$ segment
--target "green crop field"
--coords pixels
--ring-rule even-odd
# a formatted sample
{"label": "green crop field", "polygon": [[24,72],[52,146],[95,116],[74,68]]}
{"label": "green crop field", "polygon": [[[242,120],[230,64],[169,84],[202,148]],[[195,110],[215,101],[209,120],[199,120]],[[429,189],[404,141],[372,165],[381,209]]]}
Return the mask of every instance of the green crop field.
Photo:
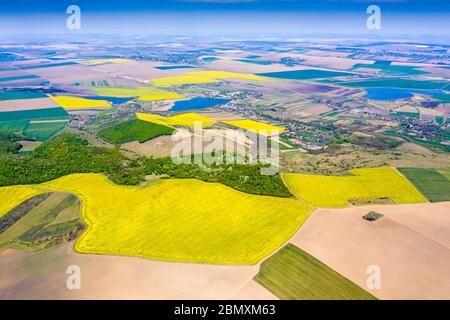
{"label": "green crop field", "polygon": [[290,300],[372,300],[377,298],[372,295],[304,251],[291,244],[290,243],[261,264],[260,270],[254,279],[257,282],[281,299]]}
{"label": "green crop field", "polygon": [[37,92],[29,91],[6,91],[4,92],[0,92],[0,101],[5,100],[13,100],[26,99],[45,98],[46,96],[45,94]]}
{"label": "green crop field", "polygon": [[449,169],[441,170],[438,171],[448,179],[450,180],[450,167]]}
{"label": "green crop field", "polygon": [[4,82],[13,81],[29,79],[36,79],[41,77],[34,75],[22,75],[20,76],[16,76],[6,77],[0,78],[0,82]]}
{"label": "green crop field", "polygon": [[58,107],[56,108],[38,109],[28,110],[14,111],[0,112],[0,122],[5,121],[31,120],[49,120],[68,119],[68,113],[62,108]]}
{"label": "green crop field", "polygon": [[18,121],[0,121],[0,132],[7,133],[21,133],[26,127],[28,123],[28,120],[22,120]]}
{"label": "green crop field", "polygon": [[23,134],[27,137],[35,139],[39,141],[44,141],[48,139],[64,128],[67,124],[67,122],[49,122],[29,123],[23,132]]}
{"label": "green crop field", "polygon": [[429,73],[424,71],[416,69],[419,67],[411,66],[403,66],[383,64],[377,63],[379,64],[356,64],[349,70],[352,71],[359,68],[368,68],[377,69],[381,70],[384,74],[395,75],[420,75]]}
{"label": "green crop field", "polygon": [[444,175],[438,171],[434,169],[420,168],[399,168],[398,170],[411,181],[422,194],[431,202],[450,201],[450,180]]}
{"label": "green crop field", "polygon": [[98,133],[101,138],[111,143],[116,144],[120,144],[133,141],[137,141],[141,143],[152,139],[162,135],[169,135],[173,133],[174,129],[161,125],[147,122],[139,120],[128,120],[130,121],[123,122],[108,128],[103,129]]}

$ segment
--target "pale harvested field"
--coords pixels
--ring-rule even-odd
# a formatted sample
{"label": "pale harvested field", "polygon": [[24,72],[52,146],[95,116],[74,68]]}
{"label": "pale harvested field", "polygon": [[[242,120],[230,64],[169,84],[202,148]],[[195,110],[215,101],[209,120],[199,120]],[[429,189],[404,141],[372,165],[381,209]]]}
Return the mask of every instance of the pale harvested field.
{"label": "pale harvested field", "polygon": [[38,141],[20,141],[20,144],[22,144],[22,149],[21,147],[20,151],[32,151],[34,150],[42,144],[42,142]]}
{"label": "pale harvested field", "polygon": [[312,66],[342,70],[346,70],[352,67],[356,64],[361,63],[371,63],[367,60],[358,59],[354,59],[335,57],[321,57],[305,54],[292,54],[291,56],[306,60],[304,63]]}
{"label": "pale harvested field", "polygon": [[447,77],[450,77],[450,69],[435,67],[424,67],[419,69],[420,70],[422,70],[426,72],[430,72],[430,73],[443,75]]}
{"label": "pale harvested field", "polygon": [[317,115],[331,111],[333,110],[324,104],[317,104],[312,106],[301,110],[301,111],[295,113],[298,115],[302,117],[306,116]]}
{"label": "pale harvested field", "polygon": [[308,50],[305,54],[313,56],[322,57],[331,57],[344,58],[351,54],[347,52],[329,51],[322,51],[319,49],[317,50]]}
{"label": "pale harvested field", "polygon": [[[446,203],[372,206],[341,209],[318,209],[301,228],[290,242],[303,249],[360,286],[366,288],[367,266],[378,265],[381,270],[381,290],[368,290],[380,299],[450,299],[450,202]],[[370,211],[375,211],[386,215],[374,223],[366,221],[360,217]]]}
{"label": "pale harvested field", "polygon": [[396,108],[395,111],[398,112],[410,112],[417,113],[418,110],[417,107],[412,106],[408,105],[406,105],[399,108]]}
{"label": "pale harvested field", "polygon": [[407,142],[405,142],[396,148],[397,151],[399,151],[417,154],[432,155],[433,153],[432,151],[418,144]]}
{"label": "pale harvested field", "polygon": [[[228,299],[232,298],[243,299],[277,299],[272,294],[252,281],[259,269],[259,265],[249,266],[227,266],[200,264],[178,263],[161,262],[138,258],[101,255],[86,255],[73,253],[71,249],[71,243],[36,253],[25,253],[12,250],[7,250],[0,254],[0,299]],[[67,276],[66,270],[69,265],[78,265],[81,270],[81,290],[67,290],[66,285]]]}
{"label": "pale harvested field", "polygon": [[267,82],[263,83],[264,87],[264,92],[277,94],[287,92],[285,93],[294,94],[298,93],[303,94],[315,94],[327,93],[335,90],[337,88],[329,85],[308,83],[304,82],[280,80],[276,82]]}
{"label": "pale harvested field", "polygon": [[156,157],[165,157],[171,155],[171,150],[176,146],[177,142],[171,140],[171,136],[161,136],[154,139],[147,141],[143,143],[140,143],[136,141],[126,143],[121,145],[121,148],[135,153],[149,157],[151,156]]}
{"label": "pale harvested field", "polygon": [[252,279],[249,281],[240,289],[233,295],[228,299],[233,300],[278,300],[279,298],[274,295]]}
{"label": "pale harvested field", "polygon": [[[268,72],[285,71],[294,70],[295,68],[289,67],[284,66],[279,64],[263,65],[243,62],[235,61],[229,58],[223,58],[223,59],[212,62],[205,66],[206,69],[213,70],[220,70],[241,73],[247,73],[252,74]],[[300,69],[301,68],[296,68],[296,69]]]}
{"label": "pale harvested field", "polygon": [[368,106],[367,108],[366,106],[366,111],[373,114],[386,115],[390,114],[389,113],[389,111],[383,108],[375,106]]}
{"label": "pale harvested field", "polygon": [[2,87],[13,86],[23,86],[38,85],[43,81],[47,79],[41,78],[32,78],[30,79],[25,79],[6,81],[2,81],[1,83]]}
{"label": "pale harvested field", "polygon": [[162,62],[136,61],[127,62],[115,64],[114,63],[101,65],[93,67],[96,70],[102,71],[108,73],[119,76],[128,77],[141,81],[147,82],[149,78],[154,78],[174,76],[181,75],[187,71],[196,71],[199,69],[177,69],[163,70],[157,69],[154,67],[164,65]]}
{"label": "pale harvested field", "polygon": [[[171,136],[161,136],[154,139],[141,143],[135,141],[126,143],[121,145],[122,149],[133,152],[137,154],[149,157],[162,157],[171,156],[171,153],[175,146],[180,143],[180,140],[172,140]],[[243,146],[250,143],[246,137],[237,132],[233,135],[233,130],[228,131],[230,141],[227,140],[226,134],[224,131],[212,129],[207,129],[204,134],[207,132],[212,135],[224,137],[223,138],[224,143],[237,143]],[[242,149],[236,147],[235,151],[242,155],[247,155],[247,149],[243,147]],[[179,131],[177,134],[181,137],[192,136],[192,134],[187,131]],[[211,143],[206,141],[203,144],[203,150],[209,150],[207,148]],[[222,148],[219,148],[215,151],[225,150],[226,146],[225,144]],[[192,146],[192,152],[194,149]]]}
{"label": "pale harvested field", "polygon": [[209,118],[217,121],[228,120],[239,120],[243,119],[241,115],[227,112],[222,112],[219,111],[215,112],[199,112],[199,114],[203,115]]}
{"label": "pale harvested field", "polygon": [[6,71],[0,71],[0,78],[2,78],[18,76],[30,75],[30,73],[28,73],[22,70],[8,70]]}
{"label": "pale harvested field", "polygon": [[50,63],[52,63],[52,61],[44,58],[37,58],[39,59],[35,59],[20,61],[15,61],[11,63],[12,66],[17,67],[33,66],[38,65]]}
{"label": "pale harvested field", "polygon": [[68,84],[76,82],[96,81],[101,80],[110,80],[114,78],[102,72],[94,70],[94,68],[78,64],[73,65],[68,65],[56,67],[34,69],[32,73],[42,77],[54,83],[63,84]]}
{"label": "pale harvested field", "polygon": [[17,111],[53,108],[59,108],[59,105],[50,98],[38,98],[34,99],[28,99],[10,100],[0,101],[0,112]]}
{"label": "pale harvested field", "polygon": [[440,111],[435,109],[430,109],[422,107],[417,107],[417,110],[423,115],[441,116],[444,114]]}

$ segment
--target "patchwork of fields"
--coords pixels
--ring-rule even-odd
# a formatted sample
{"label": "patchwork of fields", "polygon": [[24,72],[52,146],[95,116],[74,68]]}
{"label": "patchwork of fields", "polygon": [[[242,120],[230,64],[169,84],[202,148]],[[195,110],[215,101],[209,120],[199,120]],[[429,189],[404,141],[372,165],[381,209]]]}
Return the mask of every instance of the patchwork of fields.
{"label": "patchwork of fields", "polygon": [[261,264],[260,270],[254,280],[273,293],[281,299],[290,300],[372,300],[376,298],[315,258],[304,251],[291,244],[288,244],[275,254]]}
{"label": "patchwork of fields", "polygon": [[1,118],[0,119],[0,123],[4,121],[8,121],[31,120],[51,120],[68,119],[68,113],[62,108],[56,107],[58,108],[33,109],[31,110],[9,111],[0,113]]}
{"label": "patchwork of fields", "polygon": [[101,108],[109,108],[112,106],[111,103],[105,100],[96,100],[76,97],[64,96],[50,96],[50,98],[63,108],[66,109],[78,109]]}
{"label": "patchwork of fields", "polygon": [[195,71],[193,72],[186,72],[185,74],[178,76],[167,77],[161,78],[156,78],[151,80],[154,85],[164,87],[169,86],[189,84],[213,83],[225,79],[243,79],[255,81],[266,81],[266,78],[251,74],[246,74],[223,71]]}
{"label": "patchwork of fields", "polygon": [[[450,288],[450,202],[443,203],[428,203],[393,205],[383,205],[316,210],[293,238],[289,242],[305,251],[351,281],[380,299],[447,299]],[[379,266],[381,273],[381,289],[367,288],[369,266]],[[361,217],[372,211],[385,215],[376,221],[366,221]]]}
{"label": "patchwork of fields", "polygon": [[253,120],[223,120],[222,122],[241,129],[247,130],[263,135],[272,135],[274,134],[283,132],[285,129],[281,127],[272,125],[265,123]]}
{"label": "patchwork of fields", "polygon": [[79,62],[86,65],[93,66],[100,65],[110,63],[118,63],[131,62],[132,60],[120,58],[112,58],[110,59],[102,59],[84,60],[83,60]]}
{"label": "patchwork of fields", "polygon": [[434,202],[450,201],[450,180],[445,176],[436,170],[435,169],[417,168],[399,168],[399,171],[415,185],[416,187],[429,201]]}
{"label": "patchwork of fields", "polygon": [[385,199],[389,199],[399,203],[407,203],[426,202],[427,200],[408,180],[401,175],[393,168],[375,168],[373,169],[355,169],[351,171],[355,176],[322,176],[301,174],[287,173],[283,174],[283,179],[290,190],[295,196],[317,207],[343,207],[348,206],[350,201],[366,200],[362,204],[376,203]]}
{"label": "patchwork of fields", "polygon": [[75,247],[78,252],[128,255],[139,256],[153,259],[224,264],[252,264],[258,262],[288,240],[304,222],[312,210],[310,206],[295,200],[245,194],[219,184],[206,183],[195,180],[161,180],[145,188],[120,186],[112,183],[101,174],[73,174],[41,185],[47,189],[75,193],[83,202],[83,219],[88,228],[78,240]]}
{"label": "patchwork of fields", "polygon": [[[50,261],[48,270],[69,261],[89,261],[92,291],[99,282],[118,281],[115,290],[106,285],[98,290],[108,297],[127,296],[141,283],[140,274],[148,281],[140,296],[156,298],[251,297],[297,299],[449,298],[449,221],[450,189],[449,151],[450,69],[438,62],[437,53],[447,52],[445,46],[412,47],[412,56],[404,55],[409,43],[361,45],[358,41],[346,47],[331,42],[235,41],[190,44],[182,39],[149,46],[136,43],[136,50],[130,50],[133,38],[120,43],[94,40],[90,42],[54,43],[48,48],[22,45],[0,53],[0,184],[0,224],[0,266],[15,266],[0,276],[11,275],[0,287],[0,298],[33,288],[23,296],[37,297],[42,261]],[[266,136],[281,149],[280,173],[273,175],[262,175],[263,164],[239,164],[255,144],[242,130]],[[182,155],[194,163],[176,163],[171,157],[180,145],[172,136],[196,139],[198,122],[204,137],[219,137],[226,141],[215,155],[227,157],[228,163],[203,166],[198,162],[208,157],[208,141]],[[367,265],[376,264],[383,268],[383,290],[366,289]],[[57,260],[69,246],[79,253]],[[32,259],[14,251],[42,251]],[[231,142],[238,146],[235,156],[227,147]],[[71,294],[64,286],[58,294],[66,297]],[[53,289],[57,278],[42,291]],[[121,281],[129,291],[120,293]]]}
{"label": "patchwork of fields", "polygon": [[101,96],[107,96],[121,98],[138,97],[142,101],[172,100],[173,99],[182,99],[184,95],[174,92],[151,87],[95,87],[91,89],[97,94]]}
{"label": "patchwork of fields", "polygon": [[68,121],[31,121],[24,127],[23,134],[27,137],[40,141],[44,141],[50,138],[60,131],[66,127]]}
{"label": "patchwork of fields", "polygon": [[136,113],[136,117],[140,120],[156,124],[167,126],[180,126],[193,127],[197,124],[201,126],[202,128],[206,128],[210,127],[216,123],[216,121],[205,116],[195,113],[186,113],[173,116],[169,117],[166,117],[154,114]]}

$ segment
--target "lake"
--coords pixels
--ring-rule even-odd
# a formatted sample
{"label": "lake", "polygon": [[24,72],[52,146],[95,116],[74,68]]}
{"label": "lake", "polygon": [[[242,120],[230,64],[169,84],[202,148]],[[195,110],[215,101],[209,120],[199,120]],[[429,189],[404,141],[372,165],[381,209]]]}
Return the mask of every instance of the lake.
{"label": "lake", "polygon": [[395,88],[366,88],[367,93],[365,97],[372,100],[376,100],[389,101],[403,99],[409,99],[413,97],[414,93],[431,95],[432,96],[437,95],[442,93],[442,91],[438,90],[415,89]]}
{"label": "lake", "polygon": [[226,99],[210,98],[200,97],[196,97],[189,100],[184,100],[176,101],[174,105],[169,111],[179,111],[197,109],[204,109],[217,106],[218,105],[222,105],[226,104],[232,100]]}

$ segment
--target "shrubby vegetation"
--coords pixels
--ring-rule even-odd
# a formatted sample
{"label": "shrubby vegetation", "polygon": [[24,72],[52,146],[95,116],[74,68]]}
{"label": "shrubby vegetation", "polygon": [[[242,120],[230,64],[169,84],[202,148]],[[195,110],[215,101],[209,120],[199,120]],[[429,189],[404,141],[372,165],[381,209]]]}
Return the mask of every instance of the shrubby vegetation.
{"label": "shrubby vegetation", "polygon": [[195,164],[176,164],[169,158],[140,158],[133,160],[128,159],[117,150],[113,149],[90,146],[87,141],[72,134],[66,133],[44,143],[35,150],[31,156],[19,156],[11,153],[0,155],[0,186],[23,184],[33,184],[45,182],[72,173],[103,173],[116,183],[130,185],[137,185],[143,182],[148,175],[156,175],[174,178],[190,178],[202,180],[208,182],[219,182],[240,191],[253,194],[286,197],[292,196],[278,175],[261,175],[260,170],[264,164],[256,164],[252,165],[240,164],[213,165],[205,168]]}
{"label": "shrubby vegetation", "polygon": [[0,156],[0,186],[24,184],[34,184],[39,183],[57,178],[61,176],[73,173],[84,173],[93,172],[104,173],[108,175],[116,171],[122,170],[122,161],[126,159],[119,151],[112,149],[101,148],[90,146],[88,142],[74,135],[66,133],[44,143],[35,150],[31,156],[18,156],[10,153]]}
{"label": "shrubby vegetation", "polygon": [[333,143],[338,145],[345,143],[349,143],[367,148],[382,149],[384,150],[389,149],[393,149],[399,146],[403,142],[391,138],[380,136],[375,137],[367,136],[359,136],[348,134],[342,135],[336,135],[333,140]]}
{"label": "shrubby vegetation", "polygon": [[11,133],[6,133],[0,132],[0,154],[11,153],[17,153],[20,149],[22,146],[18,141],[22,139],[18,135]]}

